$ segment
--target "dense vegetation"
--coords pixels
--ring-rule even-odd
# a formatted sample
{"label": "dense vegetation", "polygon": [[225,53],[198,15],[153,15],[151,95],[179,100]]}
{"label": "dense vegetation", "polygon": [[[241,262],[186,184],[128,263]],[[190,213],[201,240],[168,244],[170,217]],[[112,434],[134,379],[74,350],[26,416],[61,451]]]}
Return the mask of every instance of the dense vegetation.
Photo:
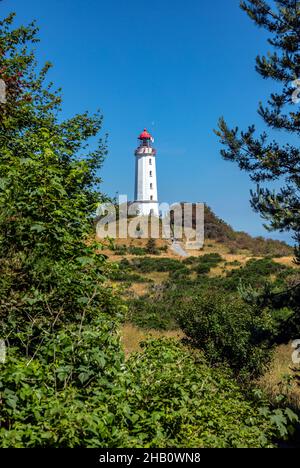
{"label": "dense vegetation", "polygon": [[[272,447],[276,438],[287,436],[287,429],[295,417],[287,410],[271,411],[264,401],[246,398],[232,378],[229,370],[213,369],[208,366],[202,355],[170,341],[154,341],[146,344],[143,354],[132,355],[116,381],[116,368],[110,366],[112,362],[99,353],[101,342],[97,339],[107,333],[107,329],[90,330],[82,339],[92,348],[88,355],[82,354],[81,359],[93,356],[94,367],[102,370],[101,379],[76,385],[63,373],[57,375],[57,387],[54,380],[56,368],[48,361],[35,358],[29,365],[25,358],[10,358],[9,365],[2,368],[2,380],[6,387],[2,393],[4,406],[1,419],[10,425],[1,429],[1,446],[6,447],[169,447]],[[70,351],[72,344],[67,337],[60,337],[60,342],[64,340],[66,348]],[[58,345],[58,350],[64,347]]]}
{"label": "dense vegetation", "polygon": [[[270,441],[277,437],[285,437],[295,417],[289,410],[280,410],[270,411],[266,402],[245,397],[232,377],[229,369],[214,369],[208,366],[202,354],[170,341],[154,341],[147,344],[144,353],[132,356],[129,363],[129,371],[133,372],[133,385],[138,385],[142,398],[138,400],[132,394],[135,424],[151,446],[184,447],[262,447],[271,446]],[[151,440],[148,436],[153,433]]]}
{"label": "dense vegetation", "polygon": [[[101,253],[101,245],[90,242],[94,235],[92,217],[99,202],[103,200],[96,173],[101,166],[106,150],[103,142],[92,152],[88,145],[91,137],[96,137],[101,129],[102,116],[77,115],[66,121],[60,121],[61,95],[47,83],[48,64],[38,73],[32,46],[37,40],[36,24],[14,28],[14,14],[0,22],[0,76],[7,84],[7,102],[0,104],[0,241],[1,251],[0,274],[0,336],[7,344],[7,360],[0,364],[0,445],[7,447],[271,447],[280,438],[286,438],[296,417],[288,408],[272,408],[265,400],[243,390],[233,377],[239,374],[236,363],[240,350],[247,350],[239,369],[250,375],[260,372],[254,357],[259,356],[259,366],[263,364],[260,353],[266,342],[261,329],[265,322],[253,316],[246,320],[242,336],[244,343],[230,343],[225,356],[212,356],[207,345],[203,353],[172,341],[155,341],[145,344],[144,352],[125,360],[119,337],[119,326],[128,310],[110,283],[118,271],[131,271],[133,278],[145,276],[149,271],[170,274],[170,279],[160,291],[153,289],[152,295],[143,303],[155,302],[157,315],[161,304],[160,316],[165,317],[166,306],[170,305],[171,320],[175,320],[174,312],[178,311],[184,329],[184,300],[195,299],[209,287],[217,302],[217,288],[227,294],[237,295],[238,275],[213,280],[207,273],[223,261],[215,255],[185,263],[157,258],[138,258],[131,262],[124,262],[117,271]],[[224,335],[221,345],[225,348],[230,323],[240,328],[240,304],[223,315],[217,309],[213,311],[215,324],[222,317],[223,323],[211,341]],[[202,313],[194,303],[195,319],[190,328],[196,332],[199,323],[197,315]],[[278,308],[277,329],[286,318],[285,312]],[[279,286],[287,279],[274,268]],[[248,345],[252,338],[251,326],[256,330],[254,348]],[[191,342],[197,342],[197,337],[190,331]],[[261,265],[261,278],[268,275]],[[153,254],[153,242],[146,247]],[[250,292],[245,288],[241,293],[245,296]],[[258,280],[253,272],[253,284]]]}
{"label": "dense vegetation", "polygon": [[[146,258],[129,260],[124,260],[119,264],[120,271],[126,271],[129,276],[134,273],[168,272],[168,279],[159,285],[151,285],[147,294],[140,297],[128,298],[129,309],[127,319],[140,327],[163,329],[176,329],[179,325],[195,345],[205,351],[206,355],[212,363],[227,362],[239,378],[251,379],[263,373],[271,359],[274,344],[297,337],[300,331],[298,319],[298,310],[295,305],[297,298],[288,305],[281,300],[287,285],[295,278],[295,269],[281,265],[268,258],[259,260],[251,259],[243,266],[234,265],[228,270],[224,260],[217,254],[208,254],[198,257],[190,257],[185,260]],[[268,293],[271,297],[277,291],[277,304],[268,300]],[[222,275],[209,275],[217,266]],[[254,294],[257,302],[252,301]]]}
{"label": "dense vegetation", "polygon": [[[0,386],[1,395],[0,440],[4,446],[48,445],[55,439],[63,445],[77,445],[76,426],[72,424],[69,402],[75,400],[78,407],[84,408],[86,399],[93,392],[102,393],[104,400],[109,400],[109,390],[116,380],[116,376],[121,368],[123,356],[116,331],[122,315],[122,304],[104,282],[108,267],[103,256],[95,253],[95,246],[85,242],[92,226],[92,215],[103,196],[93,188],[99,182],[95,172],[101,165],[105,151],[102,141],[94,152],[86,152],[85,148],[89,138],[97,135],[101,125],[101,116],[78,115],[67,121],[58,121],[61,97],[45,83],[48,64],[38,73],[31,44],[36,42],[37,29],[34,24],[13,29],[14,14],[0,22],[0,62],[1,76],[7,83],[7,103],[1,104],[0,123],[0,241],[1,251],[0,274],[0,301],[1,335],[8,347],[7,362],[1,365]],[[103,419],[108,411],[103,410]]]}

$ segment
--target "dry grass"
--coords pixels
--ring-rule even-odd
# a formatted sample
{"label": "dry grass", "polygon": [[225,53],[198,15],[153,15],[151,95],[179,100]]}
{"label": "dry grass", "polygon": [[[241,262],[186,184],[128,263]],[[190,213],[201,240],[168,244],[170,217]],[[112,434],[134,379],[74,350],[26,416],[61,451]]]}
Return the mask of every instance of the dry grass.
{"label": "dry grass", "polygon": [[169,276],[169,272],[151,272],[144,274],[144,277],[148,279],[153,280],[155,284],[160,284],[168,280]]}
{"label": "dry grass", "polygon": [[279,394],[285,394],[288,398],[289,402],[295,407],[300,409],[300,385],[294,382],[289,385],[287,384],[289,379],[287,377],[293,375],[293,370],[295,366],[292,361],[292,354],[294,350],[290,344],[286,345],[281,345],[276,349],[273,361],[269,370],[258,382],[261,388],[265,390],[273,399]]}
{"label": "dry grass", "polygon": [[133,294],[134,297],[141,297],[146,295],[149,289],[149,284],[145,283],[133,283],[130,287],[129,289]]}
{"label": "dry grass", "polygon": [[127,358],[131,353],[141,351],[140,343],[148,338],[159,338],[163,337],[174,338],[180,340],[185,336],[181,330],[169,331],[145,330],[140,329],[129,323],[126,323],[121,329],[121,341]]}
{"label": "dry grass", "polygon": [[284,265],[284,266],[297,268],[297,266],[293,261],[293,257],[291,256],[289,256],[287,257],[273,258],[273,261],[280,264]]}

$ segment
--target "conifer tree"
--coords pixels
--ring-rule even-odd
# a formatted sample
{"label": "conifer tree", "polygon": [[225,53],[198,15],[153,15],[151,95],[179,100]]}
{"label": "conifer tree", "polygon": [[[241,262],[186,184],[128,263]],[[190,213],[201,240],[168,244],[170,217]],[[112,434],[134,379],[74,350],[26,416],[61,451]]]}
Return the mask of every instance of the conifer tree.
{"label": "conifer tree", "polygon": [[[251,125],[246,131],[241,131],[237,128],[230,128],[222,117],[219,122],[219,130],[216,132],[225,148],[221,152],[223,159],[236,162],[240,169],[249,173],[251,178],[257,185],[257,189],[251,192],[251,205],[267,222],[267,226],[270,230],[291,231],[296,244],[295,252],[296,256],[296,262],[300,263],[300,151],[299,147],[300,123],[300,0],[277,0],[273,2],[266,0],[246,0],[241,2],[241,7],[256,24],[270,32],[269,43],[273,50],[266,56],[257,56],[256,61],[256,69],[263,79],[273,80],[276,84],[276,91],[272,92],[266,104],[260,104],[258,110],[259,115],[270,129],[284,131],[290,139],[290,143],[282,145],[269,137],[266,132],[260,135],[256,134],[255,126]],[[263,185],[271,181],[277,181],[281,182],[281,188],[277,191]]]}

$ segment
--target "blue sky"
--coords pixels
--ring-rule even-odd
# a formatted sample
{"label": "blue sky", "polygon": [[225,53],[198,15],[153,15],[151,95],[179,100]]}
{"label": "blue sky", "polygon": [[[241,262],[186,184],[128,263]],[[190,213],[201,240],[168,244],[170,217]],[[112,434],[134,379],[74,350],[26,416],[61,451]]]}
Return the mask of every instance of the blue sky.
{"label": "blue sky", "polygon": [[261,79],[254,69],[255,55],[268,51],[267,34],[256,27],[240,9],[238,0],[184,0],[84,0],[4,0],[0,7],[1,16],[11,11],[17,12],[17,23],[26,23],[36,18],[40,29],[41,43],[36,46],[39,62],[49,60],[55,64],[50,76],[55,83],[63,88],[63,117],[87,110],[94,111],[100,108],[104,116],[103,131],[109,134],[109,153],[101,174],[104,181],[101,189],[112,196],[118,192],[133,197],[134,181],[134,151],[140,131],[145,127],[154,135],[157,151],[159,201],[204,201],[221,217],[236,229],[246,231],[253,235],[260,235],[289,240],[289,235],[277,233],[268,234],[262,226],[263,221],[249,206],[249,192],[252,185],[247,174],[241,173],[234,164],[223,161],[219,152],[221,147],[213,131],[220,116],[224,115],[229,124],[243,128],[255,122],[260,131],[264,127],[256,112],[258,102],[266,100],[273,87],[272,83]]}

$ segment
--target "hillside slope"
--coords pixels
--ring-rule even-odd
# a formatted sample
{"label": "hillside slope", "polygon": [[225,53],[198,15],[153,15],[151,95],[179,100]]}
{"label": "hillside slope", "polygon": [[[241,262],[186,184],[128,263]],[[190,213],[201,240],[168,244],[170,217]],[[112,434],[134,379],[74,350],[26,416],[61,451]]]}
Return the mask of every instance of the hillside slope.
{"label": "hillside slope", "polygon": [[[204,245],[204,250],[211,249],[234,255],[239,254],[244,254],[252,256],[289,257],[293,256],[293,248],[286,243],[282,241],[261,237],[253,237],[246,232],[236,231],[227,223],[215,214],[209,206],[205,205],[205,217],[204,224],[205,228]],[[140,228],[141,235],[136,238],[130,236],[126,239],[118,238],[119,226],[119,219],[115,224],[115,230],[117,237],[114,243],[117,250],[124,254],[150,254],[141,250],[146,247],[148,239],[151,238],[151,227],[148,218],[143,218],[140,222],[141,230]],[[162,249],[170,250],[170,239],[164,239],[162,224],[160,221],[159,234],[159,239],[156,240],[157,246]],[[136,218],[131,216],[128,220],[128,230],[131,223],[137,225],[140,218]],[[195,205],[193,211],[192,221],[190,229],[195,229],[196,226]],[[171,225],[177,222],[171,211]],[[182,220],[182,224],[184,219],[184,211],[183,209]],[[98,218],[95,223],[102,220]],[[141,252],[136,252],[137,248]]]}
{"label": "hillside slope", "polygon": [[[242,250],[246,250],[255,255],[260,255],[262,256],[269,255],[273,257],[280,256],[288,256],[293,255],[293,248],[284,242],[271,239],[267,239],[263,237],[253,237],[245,232],[240,231],[235,231],[231,226],[216,215],[209,206],[205,205],[205,218],[204,222],[205,230],[205,240],[206,246],[211,239],[223,245],[229,249],[229,253],[235,254]],[[194,205],[192,225],[195,228],[196,219],[195,218],[196,207]]]}
{"label": "hillside slope", "polygon": [[234,253],[238,250],[248,250],[257,255],[285,256],[293,255],[293,250],[291,246],[281,241],[270,239],[266,239],[262,237],[253,237],[245,232],[236,231],[228,224],[214,214],[210,207],[206,206],[205,209],[205,237],[206,241],[212,239],[218,242],[223,243],[230,249],[230,253]]}

